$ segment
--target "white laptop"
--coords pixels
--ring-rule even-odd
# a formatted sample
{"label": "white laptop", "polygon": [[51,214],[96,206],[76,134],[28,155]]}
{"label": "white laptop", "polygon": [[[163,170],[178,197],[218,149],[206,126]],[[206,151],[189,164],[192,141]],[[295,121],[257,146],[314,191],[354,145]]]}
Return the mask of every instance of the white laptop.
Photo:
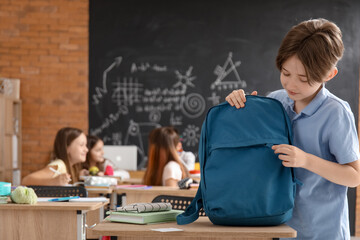
{"label": "white laptop", "polygon": [[114,170],[129,170],[136,171],[137,169],[137,146],[133,145],[104,145],[104,158],[110,160],[114,165]]}

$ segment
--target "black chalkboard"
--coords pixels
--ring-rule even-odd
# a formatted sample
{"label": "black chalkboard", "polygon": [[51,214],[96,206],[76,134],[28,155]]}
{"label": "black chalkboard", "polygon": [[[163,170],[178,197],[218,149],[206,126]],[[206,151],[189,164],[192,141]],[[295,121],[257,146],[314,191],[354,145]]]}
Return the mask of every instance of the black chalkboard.
{"label": "black chalkboard", "polygon": [[280,42],[291,26],[308,19],[321,17],[334,21],[342,29],[345,48],[345,54],[338,66],[339,74],[327,84],[327,88],[337,96],[349,102],[357,121],[358,112],[360,23],[360,0],[304,0],[300,1],[286,0],[261,1],[257,0],[238,1],[184,0],[180,1],[90,0],[89,122],[90,133],[100,136],[109,145],[138,145],[142,156],[146,157],[148,133],[156,126],[174,125],[183,137],[185,150],[197,152],[201,126],[208,108],[221,102],[232,89],[243,88],[248,92],[256,89],[261,96],[280,88],[279,73],[275,66],[275,59]]}
{"label": "black chalkboard", "polygon": [[247,91],[258,90],[260,95],[265,95],[270,91],[281,88],[278,71],[274,62],[280,42],[291,26],[303,20],[320,17],[326,18],[337,23],[343,32],[346,51],[343,59],[339,64],[339,75],[326,85],[334,94],[349,102],[356,116],[358,108],[359,52],[359,14],[360,4],[357,0],[349,1],[310,1],[206,1],[202,0],[192,1],[111,1],[107,0],[101,1],[91,0],[90,5],[90,45],[89,118],[90,132],[103,138],[106,144],[136,144],[141,148],[146,156],[147,133],[156,126],[173,125],[178,129],[184,140],[184,149],[196,152],[201,125],[208,108],[223,101],[225,96],[234,88],[243,88]]}

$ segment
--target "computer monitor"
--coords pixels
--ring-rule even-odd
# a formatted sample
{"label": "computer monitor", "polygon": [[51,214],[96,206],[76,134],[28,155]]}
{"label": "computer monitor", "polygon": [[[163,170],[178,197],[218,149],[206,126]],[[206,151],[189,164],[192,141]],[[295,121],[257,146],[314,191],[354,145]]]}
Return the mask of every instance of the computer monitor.
{"label": "computer monitor", "polygon": [[136,171],[137,169],[137,146],[133,145],[104,145],[104,158],[109,160],[113,163],[114,167],[114,170],[129,170]]}

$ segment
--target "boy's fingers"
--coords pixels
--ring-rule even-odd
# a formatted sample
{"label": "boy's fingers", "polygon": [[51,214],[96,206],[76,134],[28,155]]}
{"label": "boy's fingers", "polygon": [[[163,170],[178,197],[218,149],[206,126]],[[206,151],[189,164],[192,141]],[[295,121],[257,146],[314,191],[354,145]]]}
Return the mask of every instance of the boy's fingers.
{"label": "boy's fingers", "polygon": [[234,95],[236,94],[231,94],[230,97],[231,101],[232,101],[236,108],[240,108],[241,107],[241,103],[240,105],[238,98]]}
{"label": "boy's fingers", "polygon": [[237,95],[238,95],[244,104],[246,101],[245,93],[244,90],[240,89],[236,91]]}
{"label": "boy's fingers", "polygon": [[258,94],[257,91],[254,91],[250,94],[253,95],[257,95]]}
{"label": "boy's fingers", "polygon": [[239,105],[236,106],[240,106],[237,108],[241,107],[244,107],[245,106],[244,102],[246,102],[246,100],[244,92],[241,88],[240,90],[234,90],[232,96],[233,94],[233,101]]}
{"label": "boy's fingers", "polygon": [[231,96],[228,96],[224,99],[232,106],[234,106],[234,103],[230,97]]}

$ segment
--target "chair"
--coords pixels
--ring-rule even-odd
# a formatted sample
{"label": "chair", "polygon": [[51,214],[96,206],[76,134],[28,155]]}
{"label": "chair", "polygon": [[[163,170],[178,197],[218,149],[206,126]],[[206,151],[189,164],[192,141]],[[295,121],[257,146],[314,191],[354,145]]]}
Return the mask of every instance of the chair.
{"label": "chair", "polygon": [[74,196],[87,197],[87,191],[84,187],[78,186],[41,186],[29,185],[31,186],[26,186],[32,188],[33,188],[35,192],[38,197],[63,197]]}
{"label": "chair", "polygon": [[[158,195],[160,196],[156,196],[152,201],[153,203],[156,202],[167,202],[171,203],[172,207],[172,209],[179,210],[184,210],[189,206],[193,199],[193,197],[178,196],[168,195]],[[199,214],[199,216],[206,216],[205,212],[204,212],[203,208],[201,208]]]}

